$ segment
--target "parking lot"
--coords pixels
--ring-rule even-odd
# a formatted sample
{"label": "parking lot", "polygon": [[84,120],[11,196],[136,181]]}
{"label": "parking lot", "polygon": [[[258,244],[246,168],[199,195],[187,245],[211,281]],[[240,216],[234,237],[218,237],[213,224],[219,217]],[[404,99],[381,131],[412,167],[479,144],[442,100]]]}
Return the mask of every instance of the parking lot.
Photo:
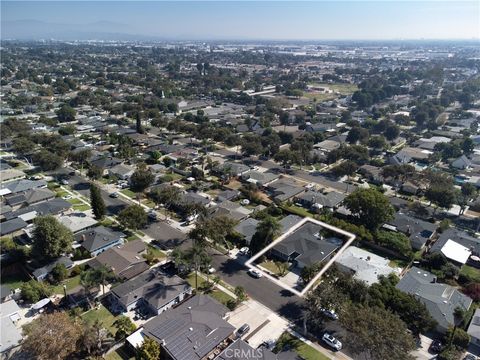
{"label": "parking lot", "polygon": [[257,347],[266,341],[275,341],[288,327],[288,322],[267,308],[256,301],[252,300],[248,300],[237,308],[237,309],[230,313],[229,323],[238,328],[245,324],[250,325],[250,330],[242,338],[255,348]]}

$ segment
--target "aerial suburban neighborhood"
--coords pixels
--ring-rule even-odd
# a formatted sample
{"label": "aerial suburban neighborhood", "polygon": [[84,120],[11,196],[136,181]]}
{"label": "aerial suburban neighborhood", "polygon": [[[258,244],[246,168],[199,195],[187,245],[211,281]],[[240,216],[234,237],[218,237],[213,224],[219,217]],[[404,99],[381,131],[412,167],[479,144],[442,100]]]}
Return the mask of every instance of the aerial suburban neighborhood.
{"label": "aerial suburban neighborhood", "polygon": [[[208,360],[338,360],[477,359],[480,355],[480,49],[479,40],[332,40],[326,41],[180,40],[95,31],[73,31],[74,27],[51,26],[56,35],[48,36],[44,27],[27,32],[40,24],[16,19],[15,4],[2,4],[0,119],[0,295],[0,357],[5,359]],[[51,3],[52,14],[64,5]],[[166,6],[159,3],[137,10]]]}

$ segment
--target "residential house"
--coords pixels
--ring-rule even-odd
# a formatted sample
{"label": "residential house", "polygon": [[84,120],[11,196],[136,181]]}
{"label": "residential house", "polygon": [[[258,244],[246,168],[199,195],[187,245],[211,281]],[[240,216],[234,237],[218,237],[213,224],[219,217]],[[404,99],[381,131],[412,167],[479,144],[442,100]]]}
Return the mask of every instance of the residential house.
{"label": "residential house", "polygon": [[24,172],[16,169],[11,168],[9,169],[1,170],[0,173],[0,180],[2,183],[5,182],[22,179],[26,176]]}
{"label": "residential house", "polygon": [[467,330],[468,335],[470,335],[471,340],[469,341],[473,344],[480,347],[480,309],[478,308],[477,307]]}
{"label": "residential house", "polygon": [[15,324],[21,319],[20,310],[15,300],[9,300],[5,302],[0,304],[0,354],[2,354],[2,357],[10,350],[20,345],[20,343],[23,339],[22,332]]}
{"label": "residential house", "polygon": [[307,221],[288,235],[281,241],[275,245],[270,250],[270,256],[277,258],[282,261],[288,262],[292,263],[295,267],[300,268],[317,264],[329,258],[336,250],[342,246],[343,242],[341,239],[334,237],[323,237],[323,227],[311,221]]}
{"label": "residential house", "polygon": [[465,232],[454,228],[449,228],[441,233],[438,238],[432,246],[430,250],[431,253],[442,252],[442,250],[448,241],[451,240],[458,244],[459,244],[466,248],[470,251],[472,255],[480,256],[480,238],[472,236]]}
{"label": "residential house", "polygon": [[5,196],[5,200],[7,204],[14,208],[18,208],[22,206],[28,206],[36,204],[40,202],[54,199],[56,197],[56,193],[52,191],[47,188],[36,188],[34,189],[28,190],[24,192],[8,195],[10,196]]}
{"label": "residential house", "polygon": [[382,175],[382,169],[379,167],[373,166],[368,164],[364,164],[366,165],[362,165],[358,170],[358,173],[362,175],[368,179],[368,181],[374,184],[379,184],[377,185],[383,184],[385,179]]}
{"label": "residential house", "polygon": [[399,282],[396,286],[399,290],[414,296],[424,304],[431,315],[437,323],[437,330],[441,333],[445,333],[449,327],[454,326],[454,311],[458,307],[466,311],[469,309],[472,303],[472,299],[462,293],[454,287],[443,283],[438,283],[435,275],[416,267],[412,267]]}
{"label": "residential house", "polygon": [[273,199],[278,202],[282,202],[291,199],[304,191],[303,187],[291,180],[287,179],[280,179],[276,181],[268,184],[267,190]]}
{"label": "residential house", "polygon": [[175,275],[170,276],[157,269],[152,269],[151,271],[145,272],[111,289],[111,299],[115,307],[122,311],[129,311],[139,306],[143,306],[149,310],[153,314],[158,315],[167,310],[179,304],[183,301],[191,294],[193,290],[186,281]]}
{"label": "residential house", "polygon": [[112,177],[112,176],[122,180],[126,180],[130,179],[130,178],[135,171],[135,168],[129,165],[122,164],[118,164],[108,169],[108,175]]}
{"label": "residential house", "polygon": [[340,193],[333,191],[326,194],[318,191],[312,190],[307,190],[295,196],[295,201],[301,204],[305,207],[316,210],[325,209],[334,210],[342,203],[346,196],[345,194]]}
{"label": "residential house", "polygon": [[237,199],[240,196],[241,192],[237,190],[233,190],[227,189],[228,190],[221,191],[221,192],[217,194],[217,196],[216,200],[220,202],[227,200],[229,201],[233,201]]}
{"label": "residential house", "polygon": [[240,221],[244,219],[250,215],[253,211],[253,210],[246,208],[242,206],[237,203],[226,200],[209,209],[209,215],[213,217],[222,215],[227,216],[235,220]]}
{"label": "residential house", "polygon": [[0,230],[0,236],[2,236],[12,234],[25,228],[29,225],[24,220],[20,218],[14,218],[9,220],[8,220],[1,223]]}
{"label": "residential house", "polygon": [[101,253],[97,256],[87,262],[88,266],[95,268],[105,267],[109,269],[119,278],[123,280],[128,280],[136,276],[149,269],[148,264],[143,256],[146,252],[146,246],[144,242],[140,240],[134,240],[115,247],[113,247]]}
{"label": "residential house", "polygon": [[413,249],[418,250],[423,249],[427,242],[428,242],[433,238],[436,233],[437,227],[435,224],[412,217],[401,212],[396,212],[393,219],[384,224],[383,227],[389,230],[403,233],[404,234],[409,237]]}
{"label": "residential house", "polygon": [[74,213],[66,215],[58,216],[58,221],[69,229],[74,234],[87,229],[94,227],[97,223],[95,219],[83,213]]}
{"label": "residential house", "polygon": [[226,320],[228,309],[217,301],[206,295],[196,295],[174,309],[166,311],[147,322],[141,332],[145,336],[153,339],[159,343],[163,354],[161,358],[175,360],[202,360],[213,359],[233,342],[235,327],[229,324]]}
{"label": "residential house", "polygon": [[247,245],[250,244],[251,240],[253,236],[256,232],[256,229],[259,223],[259,221],[253,218],[247,218],[235,226],[234,230],[243,238]]}
{"label": "residential house", "polygon": [[37,281],[41,281],[45,280],[50,273],[57,265],[62,264],[68,269],[72,268],[74,264],[72,260],[67,257],[63,256],[59,258],[40,268],[35,269],[32,273],[32,274]]}
{"label": "residential house", "polygon": [[0,196],[10,194],[14,194],[27,191],[32,189],[39,188],[43,188],[47,187],[47,182],[43,180],[35,180],[19,179],[21,180],[16,180],[6,183],[2,183],[0,186]]}
{"label": "residential house", "polygon": [[295,215],[291,214],[284,217],[279,221],[281,235],[285,233],[294,226],[302,220],[303,220],[303,218],[297,215]]}
{"label": "residential house", "polygon": [[450,165],[454,168],[460,170],[465,170],[471,167],[473,165],[472,164],[471,160],[464,155],[462,155],[456,159],[453,161],[452,161]]}
{"label": "residential house", "polygon": [[74,240],[82,246],[86,250],[90,253],[92,257],[96,256],[102,252],[111,248],[115,246],[123,244],[126,235],[121,232],[112,230],[103,226],[99,226],[94,228],[83,231],[78,233],[74,236]]}
{"label": "residential house", "polygon": [[346,273],[353,275],[353,277],[366,283],[368,286],[378,282],[378,276],[387,276],[393,273],[398,275],[402,269],[390,267],[390,260],[354,246],[350,246],[339,256],[335,262],[338,269]]}
{"label": "residential house", "polygon": [[60,198],[55,198],[49,201],[46,201],[29,206],[21,208],[17,210],[4,214],[5,219],[8,220],[19,218],[27,222],[31,221],[38,216],[54,215],[61,214],[69,210],[73,205],[69,202]]}
{"label": "residential house", "polygon": [[241,177],[243,181],[244,181],[255,184],[259,186],[266,186],[280,177],[278,176],[280,175],[269,172],[261,172],[254,170],[250,170],[244,173],[243,173]]}

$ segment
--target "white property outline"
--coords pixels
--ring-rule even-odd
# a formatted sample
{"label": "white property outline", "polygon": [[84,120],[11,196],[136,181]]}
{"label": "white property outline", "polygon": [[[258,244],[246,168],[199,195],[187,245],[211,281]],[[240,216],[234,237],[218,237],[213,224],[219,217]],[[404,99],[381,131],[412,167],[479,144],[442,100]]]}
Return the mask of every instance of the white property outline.
{"label": "white property outline", "polygon": [[[270,280],[285,289],[302,298],[313,286],[317,281],[331,266],[336,260],[346,249],[354,241],[356,236],[353,234],[323,222],[309,217],[305,217],[277,239],[249,259],[245,264],[249,269],[257,270]],[[301,292],[287,285],[283,282],[264,271],[254,264],[251,264],[261,256],[277,244],[279,243],[307,222],[311,222],[343,235],[348,238],[345,243],[338,251],[317,274],[305,287]]]}

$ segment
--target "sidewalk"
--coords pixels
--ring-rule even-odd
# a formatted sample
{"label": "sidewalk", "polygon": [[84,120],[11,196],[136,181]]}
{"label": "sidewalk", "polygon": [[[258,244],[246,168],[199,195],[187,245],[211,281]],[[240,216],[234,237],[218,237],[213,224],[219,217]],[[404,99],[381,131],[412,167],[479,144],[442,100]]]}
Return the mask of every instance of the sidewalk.
{"label": "sidewalk", "polygon": [[305,343],[321,353],[331,359],[346,360],[354,360],[354,359],[341,352],[335,352],[328,350],[321,346],[307,339],[300,334],[295,331],[291,329],[286,330],[292,335]]}

